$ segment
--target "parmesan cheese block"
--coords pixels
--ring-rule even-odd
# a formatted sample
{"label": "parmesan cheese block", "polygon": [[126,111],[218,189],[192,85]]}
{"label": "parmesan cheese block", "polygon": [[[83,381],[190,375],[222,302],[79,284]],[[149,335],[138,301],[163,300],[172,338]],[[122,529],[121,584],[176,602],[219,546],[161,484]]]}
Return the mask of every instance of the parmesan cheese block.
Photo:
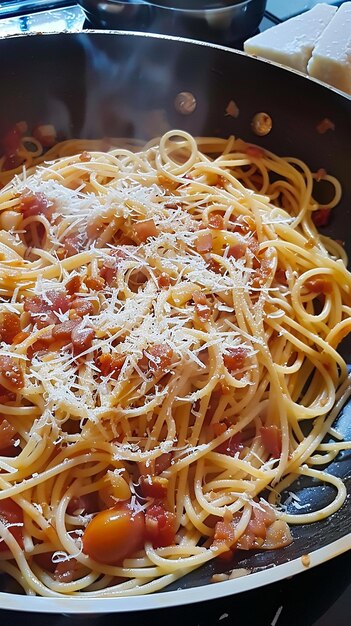
{"label": "parmesan cheese block", "polygon": [[321,80],[347,93],[351,94],[351,2],[346,2],[340,7],[331,21],[324,31],[315,47],[311,58],[308,64],[308,73],[312,76]]}
{"label": "parmesan cheese block", "polygon": [[337,11],[336,7],[325,4],[317,4],[313,9],[267,30],[247,40],[244,44],[244,50],[248,53],[271,60],[301,71],[306,73],[307,69],[307,65],[317,41]]}

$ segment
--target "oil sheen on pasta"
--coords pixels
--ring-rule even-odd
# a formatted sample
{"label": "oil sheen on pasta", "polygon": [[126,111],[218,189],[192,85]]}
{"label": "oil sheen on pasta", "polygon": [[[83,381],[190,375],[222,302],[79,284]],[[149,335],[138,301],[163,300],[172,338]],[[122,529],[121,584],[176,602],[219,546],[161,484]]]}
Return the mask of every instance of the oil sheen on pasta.
{"label": "oil sheen on pasta", "polygon": [[[341,480],[318,469],[351,444],[341,441],[332,425],[348,390],[347,367],[336,347],[350,331],[351,280],[342,246],[319,234],[316,228],[339,202],[341,191],[337,180],[322,170],[315,174],[300,160],[280,157],[232,137],[195,139],[183,131],[174,131],[142,148],[116,144],[105,153],[99,142],[68,141],[54,147],[43,157],[31,158],[21,175],[0,174],[5,187],[0,191],[0,569],[16,579],[26,592],[42,595],[119,596],[155,592],[216,556],[231,558],[233,550],[283,548],[292,540],[288,524],[314,522],[339,509],[347,494]],[[279,494],[301,474],[332,484],[336,498],[320,511],[290,515],[279,504]],[[322,178],[329,183],[334,199],[326,206],[317,205],[312,188]]]}

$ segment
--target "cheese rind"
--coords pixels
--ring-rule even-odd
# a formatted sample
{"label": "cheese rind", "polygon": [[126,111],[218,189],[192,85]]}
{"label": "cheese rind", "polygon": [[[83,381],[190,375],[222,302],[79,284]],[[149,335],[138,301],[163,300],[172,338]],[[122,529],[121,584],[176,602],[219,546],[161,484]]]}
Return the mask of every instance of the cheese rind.
{"label": "cheese rind", "polygon": [[310,75],[331,85],[347,93],[351,94],[351,2],[346,2],[340,7],[331,21],[324,31],[315,47],[307,68]]}
{"label": "cheese rind", "polygon": [[274,61],[303,72],[307,72],[307,65],[317,41],[337,11],[336,7],[322,3],[317,5],[309,11],[269,29],[247,40],[244,44],[244,48],[245,52]]}

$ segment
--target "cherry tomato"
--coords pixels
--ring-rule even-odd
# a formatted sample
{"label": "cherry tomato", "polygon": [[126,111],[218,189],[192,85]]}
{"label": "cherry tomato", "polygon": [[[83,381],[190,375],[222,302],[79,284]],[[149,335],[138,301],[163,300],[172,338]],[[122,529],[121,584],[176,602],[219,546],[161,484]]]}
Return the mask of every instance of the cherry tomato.
{"label": "cherry tomato", "polygon": [[83,552],[98,562],[108,564],[117,564],[122,562],[124,558],[128,557],[142,548],[144,544],[145,524],[145,517],[143,512],[135,513],[130,505],[125,503],[121,503],[114,507],[100,512],[90,521],[84,533],[83,540]]}
{"label": "cherry tomato", "polygon": [[[16,540],[19,545],[23,548],[23,512],[20,506],[15,503],[11,498],[7,498],[0,501],[0,521],[7,526],[10,532]],[[6,551],[9,549],[5,541],[0,541],[0,552]],[[11,524],[21,524],[21,526],[11,526]]]}

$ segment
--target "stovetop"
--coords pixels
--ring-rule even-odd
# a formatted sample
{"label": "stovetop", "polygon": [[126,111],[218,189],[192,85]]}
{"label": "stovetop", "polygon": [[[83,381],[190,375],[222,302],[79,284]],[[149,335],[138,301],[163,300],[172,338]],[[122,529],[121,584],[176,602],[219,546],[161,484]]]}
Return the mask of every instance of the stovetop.
{"label": "stovetop", "polygon": [[[182,623],[186,626],[228,626],[245,624],[245,626],[351,626],[351,552],[340,556],[327,563],[291,579],[282,581],[257,590],[244,593],[235,596],[185,607],[146,612],[142,614],[131,612],[127,615],[83,616],[25,614],[18,612],[0,611],[1,622],[13,626],[22,626],[25,619],[37,626],[79,626],[83,623],[89,626],[111,626],[122,620],[124,626],[133,626],[140,623],[144,626],[153,626],[166,622],[168,626],[177,626]],[[74,1],[54,0],[2,0],[0,4],[0,36],[31,32],[78,31],[89,26],[81,9]],[[313,7],[319,0],[268,0],[266,13],[260,25],[260,30],[264,30],[290,17]],[[323,0],[329,4],[340,5],[341,1]]]}
{"label": "stovetop", "polygon": [[[1,0],[0,5],[0,36],[12,35],[29,32],[53,32],[59,30],[74,31],[89,27],[89,23],[86,19],[83,11],[74,0]],[[259,28],[263,31],[276,24],[311,8],[317,4],[320,0],[268,0],[265,14]],[[323,0],[326,4],[341,5],[341,0]],[[240,43],[233,45],[236,47],[240,47]]]}

